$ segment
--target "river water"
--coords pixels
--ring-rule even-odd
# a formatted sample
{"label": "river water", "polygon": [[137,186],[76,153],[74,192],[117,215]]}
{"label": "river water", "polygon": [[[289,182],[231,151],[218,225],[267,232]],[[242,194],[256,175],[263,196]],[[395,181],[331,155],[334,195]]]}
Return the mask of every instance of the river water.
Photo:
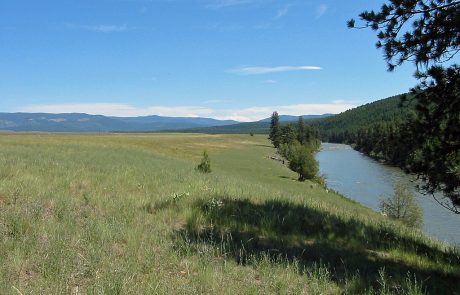
{"label": "river water", "polygon": [[[417,192],[415,188],[415,177],[404,173],[401,169],[382,164],[366,156],[347,145],[339,144],[323,143],[321,151],[316,155],[320,165],[320,174],[326,178],[327,186],[336,191],[379,212],[379,201],[381,196],[391,196],[393,193],[393,187],[396,182],[401,181],[408,187],[413,189],[416,194],[417,201],[423,211],[423,230],[429,235],[439,240],[454,244],[460,245],[460,215],[457,215],[440,206],[432,197]],[[438,199],[443,195],[437,195]]]}

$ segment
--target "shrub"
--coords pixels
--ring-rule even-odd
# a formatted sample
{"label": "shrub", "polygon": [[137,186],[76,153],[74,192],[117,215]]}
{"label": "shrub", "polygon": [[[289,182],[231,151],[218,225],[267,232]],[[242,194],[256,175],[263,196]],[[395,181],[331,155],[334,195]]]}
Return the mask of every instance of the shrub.
{"label": "shrub", "polygon": [[288,145],[283,145],[281,152],[285,158],[286,157],[289,162],[289,168],[295,172],[299,173],[299,181],[304,181],[307,179],[311,180],[316,178],[319,168],[318,167],[318,163],[314,157],[314,151],[306,146],[302,145],[297,141],[292,144]]}
{"label": "shrub", "polygon": [[409,227],[420,227],[422,224],[422,212],[415,200],[415,195],[400,182],[398,182],[394,187],[394,196],[384,199],[380,200],[380,207],[381,211],[389,217],[393,219],[399,220]]}
{"label": "shrub", "polygon": [[211,173],[211,164],[209,156],[207,152],[205,150],[203,153],[203,156],[200,163],[195,169],[203,173]]}
{"label": "shrub", "polygon": [[289,157],[290,151],[291,153],[291,149],[292,143],[291,145],[285,144],[281,144],[278,149],[278,153],[283,157],[286,159],[290,158]]}

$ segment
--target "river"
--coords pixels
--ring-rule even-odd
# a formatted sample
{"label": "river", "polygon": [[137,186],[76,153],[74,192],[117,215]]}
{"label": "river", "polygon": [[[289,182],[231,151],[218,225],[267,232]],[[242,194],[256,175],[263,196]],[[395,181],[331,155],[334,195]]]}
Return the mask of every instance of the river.
{"label": "river", "polygon": [[[347,145],[339,144],[323,143],[321,150],[317,155],[317,159],[320,165],[320,174],[326,178],[327,186],[332,189],[377,211],[379,210],[379,200],[381,196],[391,196],[393,193],[393,187],[396,182],[400,181],[409,187],[413,189],[416,194],[416,199],[423,211],[423,230],[429,235],[439,240],[454,244],[460,245],[460,216],[453,213],[442,207],[434,200],[432,196],[427,196],[417,192],[414,185],[415,177],[404,173],[401,169],[382,164],[366,156]],[[438,194],[438,198],[442,196]]]}

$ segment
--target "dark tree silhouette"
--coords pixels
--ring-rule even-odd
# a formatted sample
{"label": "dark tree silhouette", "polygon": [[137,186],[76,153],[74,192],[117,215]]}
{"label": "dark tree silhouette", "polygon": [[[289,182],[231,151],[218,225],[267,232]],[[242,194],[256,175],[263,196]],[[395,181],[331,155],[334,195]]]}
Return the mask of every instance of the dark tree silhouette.
{"label": "dark tree silhouette", "polygon": [[[384,56],[388,63],[388,69],[392,70],[406,61],[412,61],[417,65],[429,66],[429,64],[442,62],[451,59],[460,49],[460,10],[460,1],[446,0],[391,0],[381,6],[380,11],[364,11],[359,15],[364,24],[358,28],[370,28],[377,32],[378,40],[376,44],[376,48],[383,48]],[[351,28],[355,27],[355,19],[350,19],[347,24]]]}
{"label": "dark tree silhouette", "polygon": [[415,87],[412,91],[417,94],[417,103],[416,107],[418,116],[411,122],[413,133],[413,142],[415,150],[410,161],[409,171],[418,173],[424,182],[421,188],[425,191],[432,194],[436,191],[442,190],[452,203],[445,200],[437,200],[440,204],[460,215],[460,66],[452,66],[447,69],[440,67],[431,67],[425,75],[431,79],[425,78],[419,86]]}
{"label": "dark tree silhouette", "polygon": [[308,140],[305,138],[306,128],[305,123],[302,116],[299,116],[298,120],[297,127],[298,132],[297,139],[301,144],[303,144]]}
{"label": "dark tree silhouette", "polygon": [[[370,28],[377,32],[376,48],[382,48],[390,71],[407,61],[413,62],[417,69],[416,75],[420,80],[420,84],[412,89],[413,96],[416,106],[416,118],[411,122],[407,122],[413,136],[413,144],[409,164],[411,171],[416,172],[425,183],[421,188],[428,193],[432,193],[437,190],[442,190],[450,202],[439,202],[444,206],[456,213],[460,214],[460,168],[459,161],[460,135],[459,131],[460,119],[459,103],[460,97],[459,87],[460,79],[459,67],[454,64],[445,69],[442,64],[452,59],[460,49],[460,1],[448,0],[390,0],[377,11],[365,11],[359,15],[363,23],[359,28]],[[353,19],[347,22],[350,29],[355,27],[356,23]]]}

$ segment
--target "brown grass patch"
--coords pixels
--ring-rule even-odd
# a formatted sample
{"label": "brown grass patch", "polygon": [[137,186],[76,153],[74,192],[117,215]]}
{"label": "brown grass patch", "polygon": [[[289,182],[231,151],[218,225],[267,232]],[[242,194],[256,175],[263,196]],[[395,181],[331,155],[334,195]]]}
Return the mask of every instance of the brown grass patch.
{"label": "brown grass patch", "polygon": [[28,263],[25,263],[21,268],[19,271],[18,277],[19,281],[19,287],[27,287],[31,281],[32,281],[37,278],[38,274],[38,273],[34,271]]}
{"label": "brown grass patch", "polygon": [[55,208],[55,202],[52,200],[50,200],[44,205],[44,209],[43,214],[42,216],[44,220],[48,220],[52,218],[54,214]]}
{"label": "brown grass patch", "polygon": [[8,201],[6,196],[2,194],[0,194],[0,207],[2,207],[8,204],[8,202],[6,201]]}
{"label": "brown grass patch", "polygon": [[126,252],[126,242],[114,242],[116,243],[112,244],[112,251],[116,257],[121,258],[119,257],[123,257]]}

